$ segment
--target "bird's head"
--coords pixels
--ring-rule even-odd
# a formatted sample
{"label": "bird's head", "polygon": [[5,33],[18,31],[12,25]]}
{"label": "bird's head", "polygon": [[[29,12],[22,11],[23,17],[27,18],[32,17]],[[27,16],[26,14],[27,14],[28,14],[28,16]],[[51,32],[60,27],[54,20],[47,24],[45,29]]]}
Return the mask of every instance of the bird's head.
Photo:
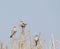
{"label": "bird's head", "polygon": [[13,31],[17,31],[16,26],[14,26],[13,29]]}
{"label": "bird's head", "polygon": [[26,25],[23,21],[19,21],[21,22],[19,23],[21,27],[25,27]]}

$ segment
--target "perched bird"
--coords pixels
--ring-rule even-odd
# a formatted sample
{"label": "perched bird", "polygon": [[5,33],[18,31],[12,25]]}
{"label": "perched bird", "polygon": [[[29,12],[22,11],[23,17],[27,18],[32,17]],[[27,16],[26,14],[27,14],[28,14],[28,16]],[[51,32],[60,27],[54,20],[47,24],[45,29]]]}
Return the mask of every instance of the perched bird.
{"label": "perched bird", "polygon": [[22,21],[20,21],[20,25],[21,27],[25,27],[27,25]]}
{"label": "perched bird", "polygon": [[34,39],[34,40],[37,47],[37,43],[39,40],[39,38],[37,34]]}
{"label": "perched bird", "polygon": [[13,36],[17,31],[16,26],[14,26],[11,32],[12,33],[10,37],[11,39]]}

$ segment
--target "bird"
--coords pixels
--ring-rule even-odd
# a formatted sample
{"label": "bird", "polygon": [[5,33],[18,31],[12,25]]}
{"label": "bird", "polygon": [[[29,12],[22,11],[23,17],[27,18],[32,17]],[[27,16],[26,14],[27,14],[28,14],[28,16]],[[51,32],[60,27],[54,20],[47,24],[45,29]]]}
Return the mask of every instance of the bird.
{"label": "bird", "polygon": [[37,47],[37,43],[39,40],[39,38],[37,34],[34,39],[34,40]]}
{"label": "bird", "polygon": [[12,33],[10,37],[11,39],[13,36],[17,31],[16,26],[14,26],[11,32]]}
{"label": "bird", "polygon": [[22,28],[26,26],[26,24],[22,21],[20,21],[20,25]]}

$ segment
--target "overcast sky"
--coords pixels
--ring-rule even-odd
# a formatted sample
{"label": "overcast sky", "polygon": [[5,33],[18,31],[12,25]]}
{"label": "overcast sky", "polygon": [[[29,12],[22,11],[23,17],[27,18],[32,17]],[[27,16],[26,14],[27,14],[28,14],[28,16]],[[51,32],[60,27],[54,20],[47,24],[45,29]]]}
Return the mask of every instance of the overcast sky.
{"label": "overcast sky", "polygon": [[[46,40],[49,41],[52,33],[54,34],[55,40],[60,40],[59,36],[60,38],[60,0],[0,0],[0,40],[1,40],[5,43],[6,42],[7,43],[11,41],[12,40],[8,37],[11,35],[11,30],[14,25],[16,25],[19,31],[20,28],[18,22],[22,20],[26,23],[27,23],[26,30],[26,31],[30,30],[31,34],[31,35],[38,34],[40,31],[41,33],[41,37]],[[17,37],[19,34],[19,32],[17,32]]]}

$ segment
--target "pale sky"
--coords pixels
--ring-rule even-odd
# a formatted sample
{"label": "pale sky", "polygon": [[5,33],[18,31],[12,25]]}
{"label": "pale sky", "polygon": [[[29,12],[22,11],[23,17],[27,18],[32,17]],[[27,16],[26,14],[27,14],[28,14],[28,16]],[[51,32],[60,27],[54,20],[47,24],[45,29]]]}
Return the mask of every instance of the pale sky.
{"label": "pale sky", "polygon": [[[19,31],[19,26],[18,22],[22,20],[27,23],[26,29],[27,31],[30,30],[31,34],[31,35],[38,34],[40,31],[41,33],[41,37],[49,42],[51,35],[51,33],[53,33],[55,38],[55,40],[60,40],[59,36],[60,38],[60,0],[0,0],[0,40],[1,40],[5,43],[6,41],[6,43],[10,42],[11,39],[9,37],[11,34],[11,32],[10,32],[13,26],[16,25]],[[17,32],[17,37],[19,33],[20,32]]]}

